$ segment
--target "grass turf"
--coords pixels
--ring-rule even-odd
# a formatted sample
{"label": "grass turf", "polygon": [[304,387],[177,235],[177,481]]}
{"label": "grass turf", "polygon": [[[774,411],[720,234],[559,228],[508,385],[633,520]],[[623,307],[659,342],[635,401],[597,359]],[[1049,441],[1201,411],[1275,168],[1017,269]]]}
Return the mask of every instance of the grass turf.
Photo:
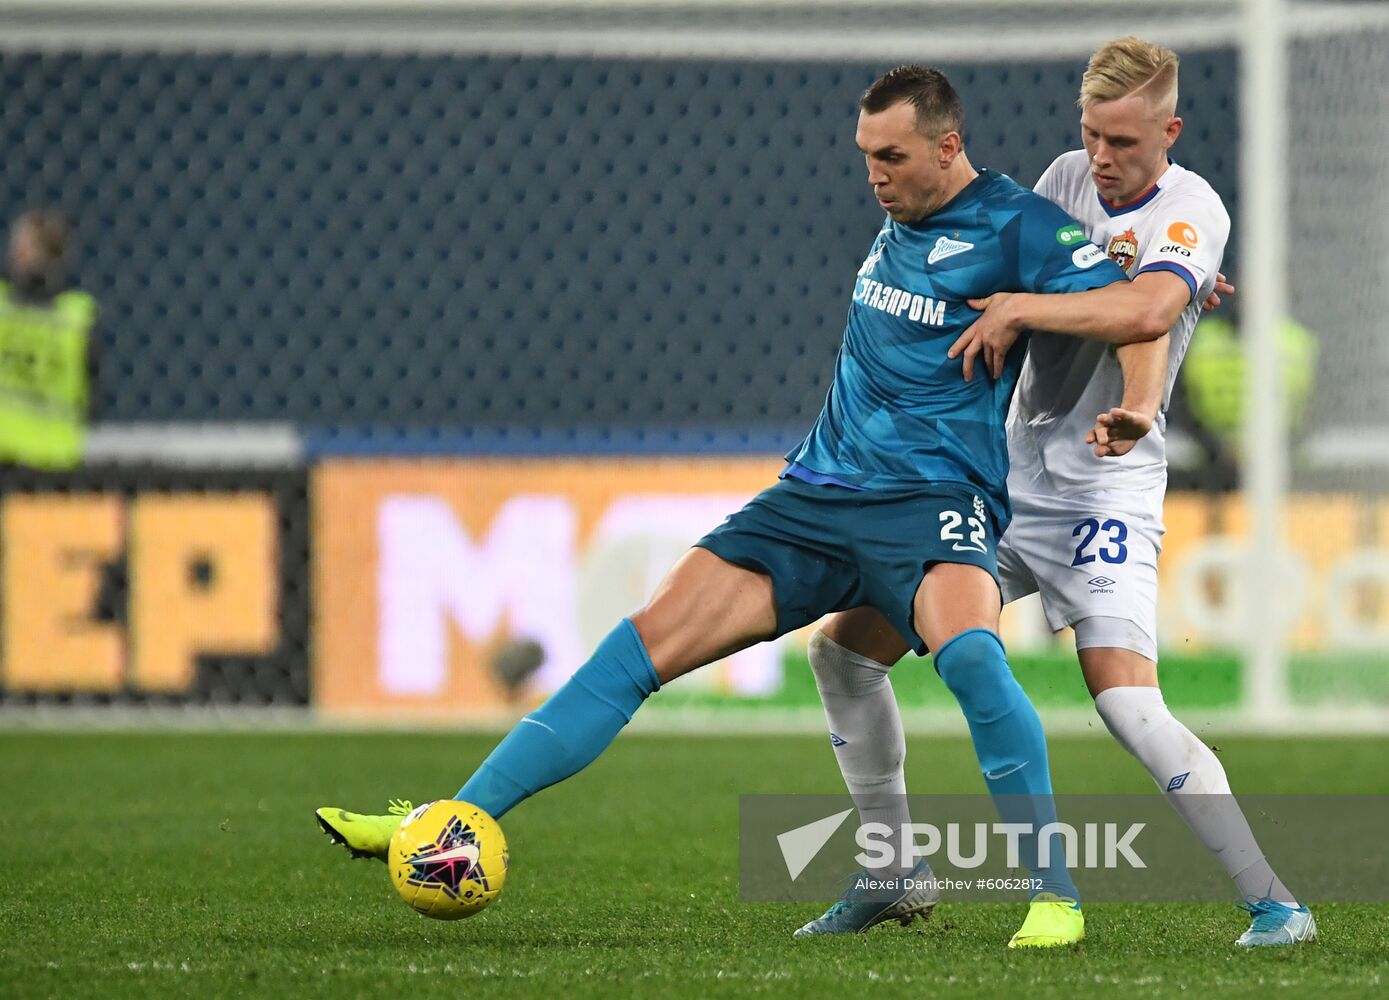
{"label": "grass turf", "polygon": [[[1389,986],[1389,906],[1323,905],[1317,908],[1322,941],[1294,949],[1247,954],[1230,946],[1245,920],[1232,906],[1091,904],[1085,944],[1059,952],[1013,953],[1003,946],[1023,915],[1022,905],[942,905],[928,922],[844,939],[793,941],[789,933],[820,907],[740,904],[736,878],[738,796],[744,793],[837,792],[841,785],[824,739],[625,736],[588,772],[526,803],[505,819],[514,862],[507,888],[495,906],[475,919],[450,925],[417,917],[396,898],[379,863],[352,862],[318,832],[311,810],[322,803],[370,809],[392,794],[424,799],[450,793],[496,738],[440,735],[11,733],[0,733],[0,844],[0,997],[190,995],[332,997],[502,995],[826,995],[865,990],[917,996],[944,988],[962,996],[1206,995],[1260,995],[1281,986],[1316,994],[1382,995]],[[1259,740],[1223,740],[1222,755],[1238,787],[1252,791],[1389,791],[1389,739]],[[1063,792],[1146,791],[1152,786],[1138,767],[1107,739],[1053,740],[1053,771]],[[962,741],[916,740],[911,749],[912,791],[978,792],[980,781],[969,746]]]}

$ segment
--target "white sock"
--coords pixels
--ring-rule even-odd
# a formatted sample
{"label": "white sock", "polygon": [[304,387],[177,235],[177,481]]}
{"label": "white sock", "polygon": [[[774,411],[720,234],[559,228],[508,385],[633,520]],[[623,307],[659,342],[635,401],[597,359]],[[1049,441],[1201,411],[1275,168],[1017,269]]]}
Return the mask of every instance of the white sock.
{"label": "white sock", "polygon": [[888,878],[908,875],[914,865],[900,840],[900,832],[910,821],[906,800],[904,769],[906,746],[899,710],[888,677],[888,667],[843,648],[817,629],[808,643],[809,660],[825,710],[840,770],[859,813],[861,823],[885,823],[896,833],[895,863],[874,871]]}
{"label": "white sock", "polygon": [[1230,788],[1223,766],[1211,750],[1170,713],[1158,687],[1117,687],[1102,691],[1095,701],[1097,711],[1116,740],[1146,767],[1167,799],[1201,841],[1219,859],[1244,898],[1267,898],[1295,907],[1299,904],[1268,865]]}

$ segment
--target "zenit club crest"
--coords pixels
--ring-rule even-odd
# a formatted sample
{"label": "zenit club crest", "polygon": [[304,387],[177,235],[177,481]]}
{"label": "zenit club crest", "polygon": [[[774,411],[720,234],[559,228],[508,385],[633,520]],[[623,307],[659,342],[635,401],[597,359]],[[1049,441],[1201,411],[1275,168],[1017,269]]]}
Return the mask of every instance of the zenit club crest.
{"label": "zenit club crest", "polygon": [[411,885],[442,889],[452,898],[458,898],[462,892],[461,887],[465,882],[477,882],[486,890],[490,888],[480,862],[481,850],[474,831],[454,816],[440,833],[436,842],[421,849],[414,855],[404,860],[411,870],[406,880]]}
{"label": "zenit club crest", "polygon": [[1138,257],[1138,245],[1135,232],[1130,228],[1110,240],[1107,249],[1107,256],[1126,271]]}

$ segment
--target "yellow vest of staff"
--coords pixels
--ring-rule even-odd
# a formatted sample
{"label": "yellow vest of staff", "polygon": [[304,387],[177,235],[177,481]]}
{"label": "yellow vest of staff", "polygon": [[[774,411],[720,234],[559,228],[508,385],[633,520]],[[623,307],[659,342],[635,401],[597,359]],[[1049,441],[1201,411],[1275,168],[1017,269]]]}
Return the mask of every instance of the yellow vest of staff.
{"label": "yellow vest of staff", "polygon": [[0,460],[42,469],[67,469],[82,464],[88,394],[88,339],[96,317],[96,301],[89,295],[76,289],[59,294],[46,306],[13,302],[8,284],[0,281]]}

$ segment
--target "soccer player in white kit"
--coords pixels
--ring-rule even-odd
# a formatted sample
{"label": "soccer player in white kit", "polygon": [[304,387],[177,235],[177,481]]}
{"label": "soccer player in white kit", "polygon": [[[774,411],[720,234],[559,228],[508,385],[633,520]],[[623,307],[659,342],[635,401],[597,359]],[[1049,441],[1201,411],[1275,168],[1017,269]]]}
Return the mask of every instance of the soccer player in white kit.
{"label": "soccer player in white kit", "polygon": [[[1237,943],[1245,946],[1290,944],[1315,938],[1315,921],[1271,870],[1230,790],[1223,767],[1212,751],[1170,713],[1158,688],[1156,626],[1157,568],[1166,480],[1165,414],[1177,372],[1203,306],[1214,292],[1231,223],[1219,197],[1203,179],[1167,159],[1183,125],[1176,113],[1178,58],[1173,52],[1134,38],[1108,42],[1091,58],[1080,89],[1082,149],[1060,155],[1044,173],[1035,189],[1076,218],[1084,229],[1057,233],[1057,240],[1092,241],[1124,268],[1144,296],[1118,301],[1109,289],[1062,296],[1002,295],[978,304],[986,313],[957,343],[969,377],[977,358],[996,374],[1002,358],[1023,329],[1035,331],[1007,422],[1011,468],[1008,485],[1015,514],[997,552],[1004,603],[1039,591],[1049,626],[1074,628],[1080,664],[1098,712],[1115,739],[1148,769],[1164,795],[1233,878],[1253,921]],[[826,620],[809,642],[810,659],[826,710],[837,758],[864,822],[909,823],[905,803],[905,740],[887,672],[907,646],[875,611],[857,608]],[[1099,339],[1117,325],[1157,323],[1170,332],[1157,340],[1114,348]],[[867,929],[830,926],[822,918],[804,929],[822,933]]]}

